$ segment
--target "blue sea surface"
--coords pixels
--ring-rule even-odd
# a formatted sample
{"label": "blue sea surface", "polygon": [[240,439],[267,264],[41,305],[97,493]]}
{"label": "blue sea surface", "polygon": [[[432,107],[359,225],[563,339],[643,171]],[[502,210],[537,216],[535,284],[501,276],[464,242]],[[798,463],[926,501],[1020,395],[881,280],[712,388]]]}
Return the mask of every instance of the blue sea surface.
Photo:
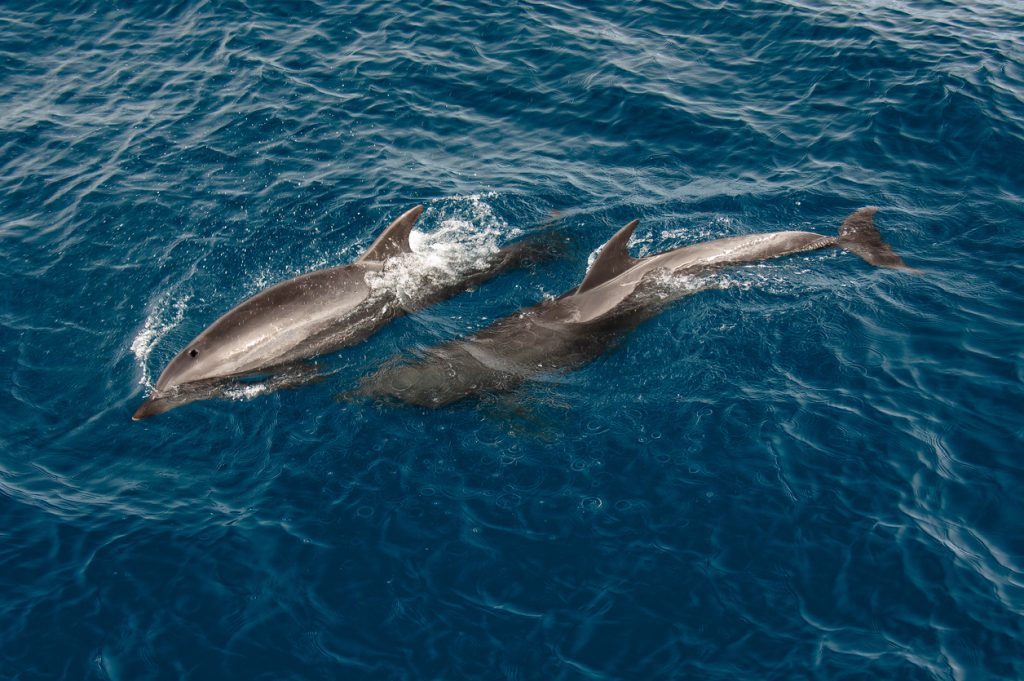
{"label": "blue sea surface", "polygon": [[[451,3],[204,0],[53,2],[3,0],[0,20],[0,678],[15,681],[181,679],[644,679],[1024,679],[1024,6],[1017,0],[554,2]],[[823,251],[723,271],[580,370],[539,377],[512,394],[430,410],[334,398],[389,358],[458,337],[579,283],[595,250],[629,219],[642,220],[631,248],[637,256],[724,236],[797,229],[832,235],[851,210],[877,204],[880,232],[921,276],[873,268],[847,252]],[[412,245],[434,256],[499,247],[555,216],[573,245],[566,257],[506,275],[396,322],[363,344],[338,352],[331,380],[289,391],[240,390],[230,399],[194,403],[140,423],[130,418],[167,362],[220,314],[276,281],[355,259],[394,217],[419,202],[426,206]]]}

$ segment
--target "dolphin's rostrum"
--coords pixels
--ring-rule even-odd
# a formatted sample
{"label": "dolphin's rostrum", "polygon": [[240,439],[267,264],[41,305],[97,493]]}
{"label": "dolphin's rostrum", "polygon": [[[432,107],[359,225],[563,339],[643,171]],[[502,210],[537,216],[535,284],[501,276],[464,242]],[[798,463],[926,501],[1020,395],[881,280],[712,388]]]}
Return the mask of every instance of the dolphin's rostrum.
{"label": "dolphin's rostrum", "polygon": [[580,285],[556,299],[547,300],[502,319],[467,338],[426,350],[424,358],[412,362],[397,358],[363,379],[359,388],[346,396],[362,395],[381,400],[394,399],[422,407],[441,407],[476,393],[505,391],[540,373],[576,368],[598,356],[615,340],[655,314],[681,293],[667,295],[658,289],[665,275],[693,275],[737,265],[834,246],[855,254],[874,266],[912,271],[882,238],[874,224],[875,206],[854,211],[842,224],[837,237],[795,230],[724,238],[692,245],[637,259],[629,255],[626,247],[639,221],[630,222],[606,243]]}
{"label": "dolphin's rostrum", "polygon": [[266,376],[271,389],[315,380],[319,373],[302,361],[363,341],[396,317],[444,299],[511,268],[551,255],[552,235],[520,240],[478,260],[457,279],[429,277],[411,283],[402,295],[383,277],[389,260],[411,252],[408,236],[424,208],[417,205],[392,222],[362,256],[350,264],[310,272],[270,287],[239,304],[204,330],[167,365],[154,386],[154,391],[132,416],[136,420],[156,415],[192,401],[220,396],[250,375]]}

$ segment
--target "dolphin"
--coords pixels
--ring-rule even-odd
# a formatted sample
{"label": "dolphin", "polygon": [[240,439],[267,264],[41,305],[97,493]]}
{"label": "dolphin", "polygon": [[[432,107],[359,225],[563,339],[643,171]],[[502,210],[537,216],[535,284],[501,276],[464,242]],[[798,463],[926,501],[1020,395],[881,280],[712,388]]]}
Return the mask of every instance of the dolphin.
{"label": "dolphin", "polygon": [[151,394],[133,414],[133,420],[144,419],[193,401],[218,397],[258,379],[267,378],[264,386],[271,390],[310,383],[323,375],[306,360],[364,341],[396,317],[446,299],[500,273],[549,256],[554,250],[551,240],[543,237],[520,240],[476,261],[457,279],[424,275],[402,284],[386,276],[392,260],[411,252],[408,236],[425,207],[417,205],[393,221],[361,256],[350,264],[313,271],[277,284],[245,300],[212,323],[175,356],[160,375]]}
{"label": "dolphin", "polygon": [[846,217],[836,237],[801,231],[784,231],[723,238],[675,249],[642,258],[630,257],[627,243],[640,222],[634,219],[605,243],[580,285],[560,296],[518,311],[467,337],[425,350],[421,358],[413,362],[397,356],[361,381],[356,389],[338,397],[364,396],[381,402],[396,401],[436,409],[477,393],[506,391],[539,374],[575,369],[594,359],[625,334],[686,293],[663,286],[667,277],[703,274],[728,267],[827,248],[838,248],[853,253],[874,266],[913,272],[883,239],[873,221],[877,207],[865,207]]}

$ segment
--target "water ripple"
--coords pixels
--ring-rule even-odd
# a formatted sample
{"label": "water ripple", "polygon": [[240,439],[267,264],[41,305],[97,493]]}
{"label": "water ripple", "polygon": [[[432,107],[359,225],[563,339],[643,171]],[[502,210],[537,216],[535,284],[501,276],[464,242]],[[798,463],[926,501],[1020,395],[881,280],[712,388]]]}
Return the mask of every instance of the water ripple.
{"label": "water ripple", "polygon": [[[1024,369],[1020,240],[1024,214],[1024,14],[1009,0],[962,3],[651,2],[592,8],[568,2],[478,3],[473,9],[404,3],[169,0],[138,5],[12,0],[0,8],[0,371],[8,379],[0,393],[0,664],[15,679],[268,678],[1021,678],[1024,549],[1019,523]],[[334,400],[385,359],[473,332],[499,317],[579,284],[589,255],[629,219],[642,219],[631,252],[640,255],[723,236],[799,228],[831,235],[850,210],[877,203],[880,229],[922,277],[875,270],[841,252],[804,255],[671,284],[681,299],[581,371],[543,377],[514,394],[430,412]],[[390,325],[370,342],[338,353],[332,381],[305,388],[196,404],[138,425],[128,419],[157,372],[187,340],[236,303],[280,279],[354,259],[395,214],[419,202],[429,206],[415,237],[418,267],[440,271],[559,217],[571,257],[512,274]]]}

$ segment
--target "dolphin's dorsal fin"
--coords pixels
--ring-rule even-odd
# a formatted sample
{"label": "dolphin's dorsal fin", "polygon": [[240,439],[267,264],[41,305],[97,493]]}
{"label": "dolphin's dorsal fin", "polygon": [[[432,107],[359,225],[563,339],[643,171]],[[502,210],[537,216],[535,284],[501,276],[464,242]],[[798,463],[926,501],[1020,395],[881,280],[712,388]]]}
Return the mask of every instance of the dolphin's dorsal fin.
{"label": "dolphin's dorsal fin", "polygon": [[355,262],[372,261],[382,261],[394,256],[411,252],[409,241],[409,236],[413,226],[425,208],[421,205],[417,205],[400,216],[388,226],[360,258]]}
{"label": "dolphin's dorsal fin", "polygon": [[577,294],[598,286],[624,272],[635,264],[636,260],[629,255],[627,249],[628,243],[640,220],[633,220],[617,232],[602,248],[595,261],[588,271],[582,282],[575,292]]}

